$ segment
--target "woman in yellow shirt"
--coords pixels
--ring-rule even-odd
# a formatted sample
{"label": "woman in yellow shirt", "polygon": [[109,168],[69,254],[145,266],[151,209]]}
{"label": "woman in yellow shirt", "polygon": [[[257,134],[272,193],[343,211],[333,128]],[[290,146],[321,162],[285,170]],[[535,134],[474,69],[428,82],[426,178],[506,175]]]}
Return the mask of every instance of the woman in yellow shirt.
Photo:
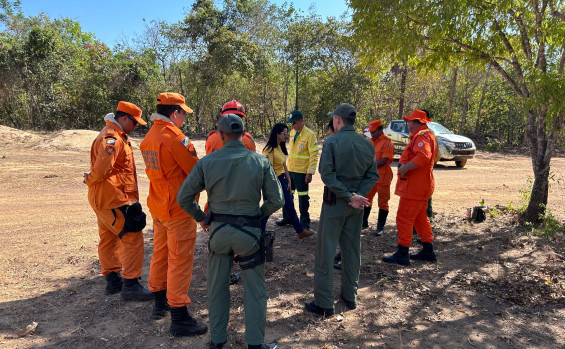
{"label": "woman in yellow shirt", "polygon": [[[296,232],[299,239],[302,239],[314,235],[314,231],[308,229],[304,229],[299,220],[294,205],[293,197],[291,193],[290,177],[287,169],[286,162],[288,153],[286,147],[286,142],[288,135],[288,128],[286,124],[278,123],[274,125],[267,143],[263,150],[262,154],[269,160],[273,167],[280,183],[284,195],[285,203],[283,208],[286,212]],[[261,223],[264,231],[267,221],[269,217],[264,217]]]}

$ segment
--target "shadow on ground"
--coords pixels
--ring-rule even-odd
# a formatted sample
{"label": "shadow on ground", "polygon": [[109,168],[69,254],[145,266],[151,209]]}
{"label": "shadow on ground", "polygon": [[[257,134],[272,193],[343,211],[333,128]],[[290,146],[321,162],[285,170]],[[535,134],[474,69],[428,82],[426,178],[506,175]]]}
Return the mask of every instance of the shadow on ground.
{"label": "shadow on ground", "polygon": [[[380,262],[383,255],[395,252],[395,228],[389,223],[384,237],[376,237],[367,229],[362,237],[362,265],[359,288],[358,309],[347,312],[342,302],[336,302],[337,316],[322,318],[303,310],[304,302],[312,300],[315,239],[298,240],[291,227],[274,227],[275,216],[270,219],[270,228],[277,231],[275,262],[267,264],[268,311],[266,340],[278,342],[280,348],[487,348],[538,347],[553,348],[565,346],[562,322],[565,318],[564,263],[562,258],[546,258],[547,253],[562,248],[563,241],[551,242],[531,237],[521,237],[513,220],[496,222],[492,219],[481,225],[473,225],[463,220],[446,216],[437,216],[434,225],[438,263],[415,263],[409,268]],[[138,303],[122,302],[119,295],[103,295],[105,281],[100,275],[92,274],[84,277],[60,280],[60,288],[33,298],[0,303],[0,342],[8,347],[31,348],[162,348],[174,347],[205,348],[210,336],[175,339],[168,336],[169,318],[157,321],[151,319],[152,302]],[[189,307],[192,314],[207,323],[205,272],[206,268],[206,236],[199,234],[196,247],[193,279],[189,295],[193,302]],[[244,331],[243,291],[241,283],[231,287],[232,302],[228,342],[230,348],[245,348]],[[146,257],[143,281],[146,285],[151,248],[150,231],[146,231]],[[16,334],[33,320],[39,323],[36,331],[22,338]],[[340,272],[335,272],[334,294],[339,296]],[[98,270],[98,262],[90,259],[87,269]],[[420,249],[413,241],[412,250]]]}

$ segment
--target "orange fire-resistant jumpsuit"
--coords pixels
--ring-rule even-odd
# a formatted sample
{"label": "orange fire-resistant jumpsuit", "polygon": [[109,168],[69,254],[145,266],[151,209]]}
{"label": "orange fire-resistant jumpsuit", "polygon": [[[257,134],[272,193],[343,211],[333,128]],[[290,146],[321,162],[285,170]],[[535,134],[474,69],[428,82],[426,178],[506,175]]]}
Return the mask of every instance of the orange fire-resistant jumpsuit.
{"label": "orange fire-resistant jumpsuit", "polygon": [[378,205],[379,209],[388,211],[389,209],[388,203],[390,199],[390,187],[393,175],[392,170],[390,165],[393,161],[394,153],[394,148],[391,139],[383,134],[375,140],[370,140],[373,144],[375,152],[376,161],[385,158],[389,159],[385,165],[378,167],[379,179],[367,196],[368,199],[372,206],[374,195],[378,193]]}
{"label": "orange fire-resistant jumpsuit", "polygon": [[428,201],[434,190],[435,183],[433,173],[434,161],[438,152],[438,146],[434,136],[425,124],[410,136],[410,141],[403,152],[398,164],[405,164],[411,161],[416,164],[418,168],[408,171],[405,176],[398,175],[398,179],[395,192],[400,198],[396,221],[398,233],[398,244],[407,247],[411,244],[414,226],[422,242],[433,243],[433,236],[430,222],[426,212]]}
{"label": "orange fire-resistant jumpsuit", "polygon": [[127,135],[118,124],[106,119],[106,125],[94,141],[91,148],[91,168],[90,173],[86,174],[84,180],[88,187],[88,198],[91,206],[96,214],[100,239],[98,250],[102,274],[106,275],[112,272],[120,273],[122,270],[122,276],[127,279],[132,279],[141,277],[144,252],[143,236],[141,232],[129,233],[124,234],[121,239],[117,237],[124,225],[125,221],[122,211],[118,207],[139,201],[137,178],[132,147]]}
{"label": "orange fire-resistant jumpsuit", "polygon": [[146,173],[150,181],[149,194],[147,204],[153,218],[154,249],[151,261],[148,284],[150,291],[155,292],[161,291],[166,289],[168,302],[171,307],[181,307],[191,303],[188,293],[192,276],[194,252],[196,236],[196,221],[179,206],[176,199],[179,188],[198,160],[194,147],[180,129],[166,118],[158,114],[153,114],[154,124],[143,140],[140,146],[146,167]]}
{"label": "orange fire-resistant jumpsuit", "polygon": [[[219,131],[215,130],[210,132],[205,143],[206,153],[207,155],[213,152],[223,148],[223,143]],[[247,132],[245,132],[242,138],[242,142],[246,148],[256,153],[256,146],[254,142],[253,138],[251,134]]]}

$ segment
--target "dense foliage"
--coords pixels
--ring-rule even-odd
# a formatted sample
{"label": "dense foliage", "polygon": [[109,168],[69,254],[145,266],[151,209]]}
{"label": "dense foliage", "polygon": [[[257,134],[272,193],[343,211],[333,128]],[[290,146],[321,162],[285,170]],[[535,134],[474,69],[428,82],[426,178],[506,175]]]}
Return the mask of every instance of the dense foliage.
{"label": "dense foliage", "polygon": [[[565,98],[563,91],[565,84],[565,3],[561,0],[499,0],[493,1],[473,0],[459,1],[385,0],[379,1],[351,0],[350,5],[353,9],[353,27],[362,59],[368,65],[387,59],[405,62],[422,70],[452,69],[453,77],[450,92],[450,102],[455,91],[459,66],[489,66],[514,94],[515,108],[524,115],[522,123],[519,119],[508,122],[502,119],[497,120],[507,131],[507,138],[514,138],[514,129],[523,127],[529,147],[535,179],[532,188],[530,201],[525,216],[526,220],[532,222],[540,220],[544,215],[548,197],[550,165],[557,141],[565,126]],[[510,105],[511,100],[502,98],[503,109]],[[451,109],[445,116],[451,120]],[[466,124],[466,119],[462,118],[459,123]],[[484,101],[481,96],[481,110]]]}
{"label": "dense foliage", "polygon": [[397,64],[397,57],[375,60],[369,64],[359,61],[359,49],[348,20],[305,14],[287,6],[277,7],[264,0],[227,0],[219,7],[211,0],[197,0],[186,15],[175,23],[147,22],[145,32],[130,42],[109,48],[92,34],[83,32],[78,22],[68,19],[52,19],[45,15],[26,17],[21,14],[16,2],[2,0],[0,18],[3,29],[0,35],[0,124],[24,129],[49,130],[68,128],[100,128],[103,114],[112,111],[119,100],[127,100],[140,105],[146,118],[154,111],[156,94],[163,91],[181,92],[195,112],[188,127],[192,132],[205,133],[213,128],[215,111],[226,101],[235,98],[244,104],[248,112],[248,127],[254,135],[268,134],[270,126],[285,119],[290,111],[296,107],[303,111],[309,124],[323,134],[328,112],[341,102],[349,102],[356,106],[360,115],[358,127],[373,119],[381,118],[389,121],[417,107],[425,107],[432,112],[436,120],[463,134],[488,134],[490,138],[509,144],[523,144],[523,109],[519,108],[514,93],[498,75],[482,66],[466,67],[460,64],[453,96],[450,100],[454,71],[437,69],[423,72],[412,67]]}

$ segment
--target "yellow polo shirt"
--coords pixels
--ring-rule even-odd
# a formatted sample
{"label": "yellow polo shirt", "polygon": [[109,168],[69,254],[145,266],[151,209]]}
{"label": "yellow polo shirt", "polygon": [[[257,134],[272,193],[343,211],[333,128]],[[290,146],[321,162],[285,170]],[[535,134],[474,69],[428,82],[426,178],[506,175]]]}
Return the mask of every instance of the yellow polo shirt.
{"label": "yellow polo shirt", "polygon": [[273,150],[270,146],[263,150],[262,155],[266,157],[270,162],[274,169],[277,176],[278,176],[284,173],[284,166],[286,163],[286,155],[282,151],[279,144],[279,146]]}

